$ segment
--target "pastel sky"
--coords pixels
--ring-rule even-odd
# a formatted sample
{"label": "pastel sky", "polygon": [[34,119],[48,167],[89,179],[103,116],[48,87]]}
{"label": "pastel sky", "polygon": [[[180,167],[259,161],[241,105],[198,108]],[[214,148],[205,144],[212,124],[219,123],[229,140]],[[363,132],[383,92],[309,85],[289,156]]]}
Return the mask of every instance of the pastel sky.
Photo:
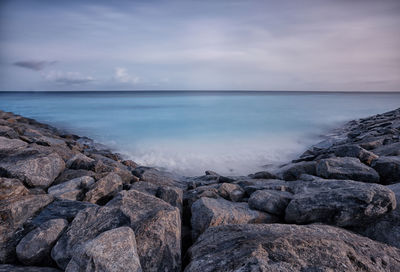
{"label": "pastel sky", "polygon": [[12,0],[0,0],[0,91],[113,90],[299,90],[322,91],[400,91],[400,0],[333,0],[259,1],[246,0],[118,1],[65,1],[43,0],[32,1]]}

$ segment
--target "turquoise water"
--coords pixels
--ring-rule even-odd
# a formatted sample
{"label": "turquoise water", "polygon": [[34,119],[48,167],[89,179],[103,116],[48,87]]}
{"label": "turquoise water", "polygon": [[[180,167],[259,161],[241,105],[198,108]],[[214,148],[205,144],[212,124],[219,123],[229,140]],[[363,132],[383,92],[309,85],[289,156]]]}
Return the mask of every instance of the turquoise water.
{"label": "turquoise water", "polygon": [[185,175],[198,175],[209,169],[225,174],[247,174],[260,170],[265,165],[281,163],[296,157],[308,146],[317,142],[323,134],[346,121],[394,109],[400,107],[400,93],[353,93],[233,92],[69,92],[40,92],[22,93],[0,92],[0,109],[10,111],[67,129],[74,133],[90,137],[113,148],[141,164],[160,167]]}

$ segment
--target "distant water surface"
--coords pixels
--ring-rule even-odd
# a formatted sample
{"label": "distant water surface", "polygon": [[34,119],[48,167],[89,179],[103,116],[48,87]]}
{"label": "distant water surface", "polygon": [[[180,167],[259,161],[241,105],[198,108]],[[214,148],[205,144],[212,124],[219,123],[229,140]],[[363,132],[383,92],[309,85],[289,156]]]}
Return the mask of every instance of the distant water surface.
{"label": "distant water surface", "polygon": [[0,92],[0,109],[9,111],[66,129],[76,134],[90,137],[109,146],[141,164],[160,167],[184,175],[198,175],[209,169],[225,174],[245,175],[262,169],[266,165],[284,163],[302,153],[306,147],[317,142],[323,134],[346,121],[388,111],[400,107],[400,93],[331,93],[289,92],[113,92]]}

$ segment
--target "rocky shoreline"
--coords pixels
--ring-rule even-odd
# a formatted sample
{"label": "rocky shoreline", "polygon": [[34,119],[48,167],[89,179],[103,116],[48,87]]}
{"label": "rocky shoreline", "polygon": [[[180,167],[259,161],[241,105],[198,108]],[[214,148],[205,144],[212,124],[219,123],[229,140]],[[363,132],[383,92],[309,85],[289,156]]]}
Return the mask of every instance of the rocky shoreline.
{"label": "rocky shoreline", "polygon": [[336,131],[324,141],[310,148],[297,159],[273,171],[264,171],[245,177],[225,177],[211,171],[200,177],[180,177],[152,168],[141,166],[96,144],[90,139],[66,133],[31,119],[0,111],[0,271],[202,271],[400,271],[400,210],[396,205],[400,200],[400,108],[393,111],[350,122]]}

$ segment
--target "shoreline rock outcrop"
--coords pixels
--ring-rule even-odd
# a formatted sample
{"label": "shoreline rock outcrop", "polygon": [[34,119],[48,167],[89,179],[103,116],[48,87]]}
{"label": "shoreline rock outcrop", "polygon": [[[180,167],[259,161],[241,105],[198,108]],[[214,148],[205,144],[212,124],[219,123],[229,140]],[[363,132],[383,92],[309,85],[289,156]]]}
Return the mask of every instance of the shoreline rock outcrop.
{"label": "shoreline rock outcrop", "polygon": [[223,176],[208,170],[203,177],[181,177],[153,168],[138,165],[88,138],[67,133],[25,117],[0,111],[0,271],[71,271],[323,271],[397,271],[400,266],[400,125],[400,109],[353,121],[336,130],[323,141],[309,148],[299,158],[279,167],[244,176]]}

